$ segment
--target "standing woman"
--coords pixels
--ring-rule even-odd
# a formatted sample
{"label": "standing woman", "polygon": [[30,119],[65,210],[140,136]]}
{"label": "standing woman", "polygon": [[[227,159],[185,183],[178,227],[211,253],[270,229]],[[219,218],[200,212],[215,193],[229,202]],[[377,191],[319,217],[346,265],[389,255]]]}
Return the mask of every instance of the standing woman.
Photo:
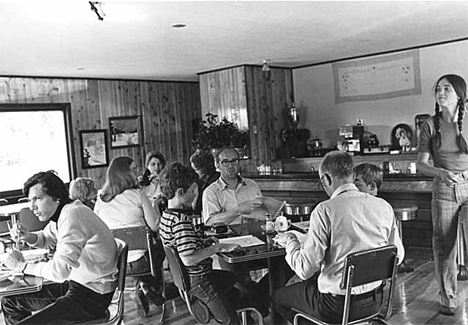
{"label": "standing woman", "polygon": [[[440,313],[453,316],[456,306],[457,276],[456,254],[456,243],[459,211],[462,205],[468,204],[468,147],[463,134],[468,134],[468,123],[464,123],[466,92],[466,84],[464,79],[458,75],[448,74],[439,78],[436,84],[435,93],[435,115],[426,121],[421,128],[419,143],[417,168],[422,173],[429,176],[434,176],[431,207],[433,224],[433,247],[436,275],[439,286]],[[433,160],[433,166],[428,161],[431,156]]]}
{"label": "standing woman", "polygon": [[[154,254],[155,268],[157,272],[160,272],[165,255],[160,241],[156,234],[158,233],[160,221],[160,216],[152,206],[147,196],[139,187],[137,180],[137,176],[138,170],[132,158],[124,156],[113,158],[106,173],[106,180],[103,189],[99,192],[94,211],[108,226],[111,229],[125,228],[146,225],[155,233],[153,249]],[[159,308],[164,302],[164,298],[161,293],[162,291],[161,274],[157,274],[156,278],[150,275],[139,277],[136,285],[135,302],[138,308],[137,311],[140,316],[147,316],[149,309],[149,300]],[[128,260],[127,271],[133,273],[146,272],[150,271],[148,250],[130,250],[128,256]]]}

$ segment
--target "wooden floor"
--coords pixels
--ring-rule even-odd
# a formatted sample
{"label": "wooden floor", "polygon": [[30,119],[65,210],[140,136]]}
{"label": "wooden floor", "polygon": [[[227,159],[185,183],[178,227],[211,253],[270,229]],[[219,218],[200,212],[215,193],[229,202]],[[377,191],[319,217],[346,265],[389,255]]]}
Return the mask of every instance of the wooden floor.
{"label": "wooden floor", "polygon": [[[396,290],[394,300],[393,316],[387,321],[393,325],[401,325],[444,324],[448,325],[461,324],[468,325],[468,281],[458,282],[458,289],[459,303],[454,316],[446,316],[438,313],[439,308],[438,299],[438,289],[434,274],[434,262],[430,260],[407,258],[407,264],[416,269],[412,272],[398,275]],[[183,300],[179,297],[177,292],[173,286],[169,286],[168,294],[170,299],[166,303],[167,311],[166,309],[165,325],[193,325],[197,324],[193,318],[189,313]],[[129,291],[125,293],[126,300],[125,303],[125,313],[123,325],[155,325],[159,323],[160,316],[160,312],[151,306],[150,313],[147,318],[142,318],[137,315],[135,303],[133,301],[133,292]],[[272,325],[268,316],[264,321],[266,325]],[[4,324],[3,317],[0,317],[0,325]],[[210,325],[218,324],[214,321],[211,321]]]}

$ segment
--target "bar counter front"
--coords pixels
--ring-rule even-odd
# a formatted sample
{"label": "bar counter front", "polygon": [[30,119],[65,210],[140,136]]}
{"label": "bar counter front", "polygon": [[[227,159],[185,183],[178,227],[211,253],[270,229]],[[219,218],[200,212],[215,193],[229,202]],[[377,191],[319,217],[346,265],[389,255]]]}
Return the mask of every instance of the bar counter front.
{"label": "bar counter front", "polygon": [[[379,196],[388,201],[392,206],[397,207],[405,206],[410,207],[417,206],[416,216],[414,219],[403,222],[403,240],[405,247],[418,256],[428,259],[432,256],[432,223],[431,218],[432,178],[420,174],[400,173],[398,174],[385,174],[382,186],[379,190]],[[316,185],[319,180],[318,171],[306,173],[303,172],[273,175],[260,175],[256,174],[248,175],[243,175],[243,177],[254,179],[258,184],[264,196],[269,196],[280,200],[284,200],[289,204],[306,204],[314,208],[316,204],[327,199],[327,195],[321,188]]]}

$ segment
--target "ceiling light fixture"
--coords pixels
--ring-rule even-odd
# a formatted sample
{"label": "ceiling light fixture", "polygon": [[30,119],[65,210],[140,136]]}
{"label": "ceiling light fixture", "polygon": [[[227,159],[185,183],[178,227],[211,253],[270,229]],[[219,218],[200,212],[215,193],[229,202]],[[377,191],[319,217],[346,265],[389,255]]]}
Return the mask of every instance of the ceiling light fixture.
{"label": "ceiling light fixture", "polygon": [[94,1],[89,1],[90,7],[91,5],[91,10],[95,12],[98,18],[98,20],[103,21],[104,19],[105,14],[103,10],[102,9],[102,2],[96,2],[98,1],[92,2]]}
{"label": "ceiling light fixture", "polygon": [[270,71],[270,66],[268,64],[268,60],[264,60],[263,63],[263,65],[261,70],[265,72]]}
{"label": "ceiling light fixture", "polygon": [[171,26],[174,28],[182,28],[186,27],[186,24],[182,23],[176,23]]}

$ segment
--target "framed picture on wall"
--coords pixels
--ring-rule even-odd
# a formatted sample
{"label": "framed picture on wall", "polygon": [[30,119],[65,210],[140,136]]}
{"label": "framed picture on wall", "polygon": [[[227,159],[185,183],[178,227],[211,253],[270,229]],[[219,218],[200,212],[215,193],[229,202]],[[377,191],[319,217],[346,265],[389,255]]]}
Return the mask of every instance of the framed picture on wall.
{"label": "framed picture on wall", "polygon": [[140,146],[141,143],[140,136],[141,125],[139,116],[129,116],[125,117],[109,117],[109,124],[111,140],[111,148],[120,148]]}
{"label": "framed picture on wall", "polygon": [[109,162],[108,148],[107,137],[107,130],[103,129],[101,130],[83,130],[79,131],[80,137],[81,159],[81,164],[83,169],[102,167],[108,166]]}

